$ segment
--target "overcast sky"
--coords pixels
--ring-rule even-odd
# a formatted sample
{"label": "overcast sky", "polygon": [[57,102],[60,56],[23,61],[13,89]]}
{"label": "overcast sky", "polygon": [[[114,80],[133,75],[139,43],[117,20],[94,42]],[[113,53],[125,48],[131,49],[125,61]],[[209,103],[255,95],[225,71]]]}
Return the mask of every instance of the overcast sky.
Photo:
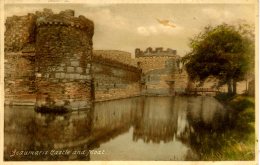
{"label": "overcast sky", "polygon": [[217,25],[222,23],[235,24],[241,22],[246,22],[254,25],[255,15],[255,10],[254,6],[249,4],[245,5],[229,4],[221,5],[223,4],[158,4],[116,4],[107,5],[87,4],[69,4],[63,5],[59,4],[53,5],[37,5],[33,4],[17,5],[5,5],[5,17],[15,15],[24,15],[30,12],[40,11],[44,8],[49,8],[56,12],[66,9],[74,9],[76,16],[83,15],[94,21],[95,27],[95,31],[93,39],[93,49],[111,49],[127,51],[133,53],[135,48],[139,48],[144,49],[148,47],[160,47],[176,49],[179,55],[182,56],[189,51],[188,42],[190,38],[201,31],[206,25]]}

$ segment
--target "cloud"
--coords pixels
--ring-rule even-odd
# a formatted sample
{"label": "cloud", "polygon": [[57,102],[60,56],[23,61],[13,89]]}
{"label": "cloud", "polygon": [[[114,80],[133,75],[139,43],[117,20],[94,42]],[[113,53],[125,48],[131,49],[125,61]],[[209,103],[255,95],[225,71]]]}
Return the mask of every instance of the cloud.
{"label": "cloud", "polygon": [[82,14],[89,18],[93,20],[95,20],[95,25],[106,27],[108,27],[118,29],[127,29],[129,26],[128,20],[125,18],[110,11],[112,10],[106,8],[102,9],[94,10],[89,12],[85,12]]}
{"label": "cloud", "polygon": [[137,27],[137,32],[141,35],[145,36],[149,36],[150,35],[150,31],[145,27],[143,26],[139,26],[141,27]]}
{"label": "cloud", "polygon": [[42,11],[42,7],[38,7],[22,6],[12,6],[6,5],[5,10],[5,17],[7,17],[15,15],[19,16],[26,15],[28,14],[26,13],[35,13],[35,11]]}
{"label": "cloud", "polygon": [[138,34],[145,36],[148,36],[153,34],[157,34],[161,31],[157,28],[159,27],[153,26],[141,26],[137,27],[137,30]]}

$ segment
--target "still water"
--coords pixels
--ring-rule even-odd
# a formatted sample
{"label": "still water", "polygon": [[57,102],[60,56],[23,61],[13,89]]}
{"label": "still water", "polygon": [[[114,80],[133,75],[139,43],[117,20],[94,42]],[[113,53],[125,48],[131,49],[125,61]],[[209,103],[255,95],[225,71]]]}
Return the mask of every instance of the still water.
{"label": "still water", "polygon": [[[35,112],[33,107],[27,106],[19,106],[5,107],[4,126],[4,156],[5,160],[200,160],[201,148],[205,147],[204,142],[207,134],[220,134],[228,124],[229,114],[222,104],[212,97],[136,97],[133,98],[96,103],[92,110],[78,111],[61,115],[47,114],[43,114]],[[207,139],[213,143],[215,139]]]}

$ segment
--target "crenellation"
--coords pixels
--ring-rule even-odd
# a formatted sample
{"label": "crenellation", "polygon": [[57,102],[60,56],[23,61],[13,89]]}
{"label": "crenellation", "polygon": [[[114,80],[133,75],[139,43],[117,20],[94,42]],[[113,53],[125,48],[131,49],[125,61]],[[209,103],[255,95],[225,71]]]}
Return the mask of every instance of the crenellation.
{"label": "crenellation", "polygon": [[182,66],[180,63],[181,57],[177,55],[177,51],[169,48],[165,50],[161,47],[155,48],[154,50],[149,46],[145,51],[141,51],[138,47],[135,51],[137,65],[142,69],[142,76],[141,80],[142,88],[142,94],[147,95],[173,95],[185,93],[185,90],[187,86],[188,81],[188,77],[185,71],[181,72]]}
{"label": "crenellation", "polygon": [[[44,9],[43,11],[29,14],[25,16],[18,16],[8,17],[6,21],[5,44],[5,100],[6,104],[21,103],[26,102],[36,106],[38,110],[47,108],[49,109],[62,108],[68,110],[87,108],[91,107],[93,101],[100,101],[137,96],[141,94],[162,94],[171,95],[185,91],[187,74],[182,70],[180,62],[181,57],[177,55],[176,50],[159,47],[155,48],[148,47],[144,52],[138,48],[135,51],[136,59],[131,58],[131,53],[118,50],[92,50],[93,43],[92,39],[94,32],[94,23],[83,16],[75,17],[74,10],[66,10],[56,14],[48,9]],[[75,100],[83,103],[78,104]]]}
{"label": "crenellation", "polygon": [[[91,103],[88,93],[86,92],[90,92],[90,72],[82,72],[89,67],[92,54],[92,39],[94,32],[94,23],[83,16],[74,17],[74,10],[68,10],[62,11],[58,14],[53,13],[51,9],[45,9],[39,13],[39,11],[23,16],[15,16],[6,18],[5,45],[5,58],[7,62],[6,66],[9,68],[5,75],[5,83],[10,84],[6,89],[6,98],[10,98],[9,102],[15,101],[15,97],[18,97],[18,89],[23,89],[23,92],[28,95],[30,93],[35,100],[31,101],[34,105],[36,101],[36,108],[47,107],[55,109],[56,105],[54,104],[55,100],[59,102],[63,101],[66,102],[67,95],[64,95],[64,91],[68,94],[70,98],[73,98],[75,94],[69,91],[72,89],[68,87],[68,84],[75,86],[72,88],[79,89],[77,94],[82,94],[81,100],[86,102],[89,106]],[[19,69],[20,73],[12,72],[10,68],[12,65],[15,70]],[[17,60],[9,60],[16,51],[17,55],[13,56]],[[21,82],[18,88],[13,86],[19,82]],[[20,75],[25,73],[28,78],[24,78],[25,75]],[[34,89],[34,93],[27,88]],[[69,104],[64,108],[70,108]],[[87,107],[78,107],[82,109]],[[81,93],[85,91],[85,95]],[[9,82],[16,82],[14,83],[7,83]],[[30,72],[30,75],[26,74]],[[11,77],[6,76],[11,75]],[[58,98],[62,100],[57,100]]]}
{"label": "crenellation", "polygon": [[135,50],[135,54],[136,58],[143,57],[164,56],[175,56],[177,55],[177,51],[172,49],[168,48],[165,50],[164,51],[162,47],[158,47],[153,50],[151,47],[149,47],[144,51],[143,52],[140,48],[136,48]]}

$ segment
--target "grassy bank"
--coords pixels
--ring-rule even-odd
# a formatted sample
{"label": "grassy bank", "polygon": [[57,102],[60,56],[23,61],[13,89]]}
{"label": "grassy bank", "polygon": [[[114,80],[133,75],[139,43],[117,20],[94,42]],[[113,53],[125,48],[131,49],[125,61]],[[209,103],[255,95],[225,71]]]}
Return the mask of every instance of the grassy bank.
{"label": "grassy bank", "polygon": [[217,150],[214,151],[210,150],[203,155],[202,159],[207,160],[255,160],[255,110],[254,105],[255,101],[253,97],[246,96],[240,95],[232,96],[222,95],[215,96],[218,100],[222,102],[228,106],[234,111],[234,115],[229,126],[219,135],[216,139],[215,145],[221,145],[221,147],[217,147]]}

